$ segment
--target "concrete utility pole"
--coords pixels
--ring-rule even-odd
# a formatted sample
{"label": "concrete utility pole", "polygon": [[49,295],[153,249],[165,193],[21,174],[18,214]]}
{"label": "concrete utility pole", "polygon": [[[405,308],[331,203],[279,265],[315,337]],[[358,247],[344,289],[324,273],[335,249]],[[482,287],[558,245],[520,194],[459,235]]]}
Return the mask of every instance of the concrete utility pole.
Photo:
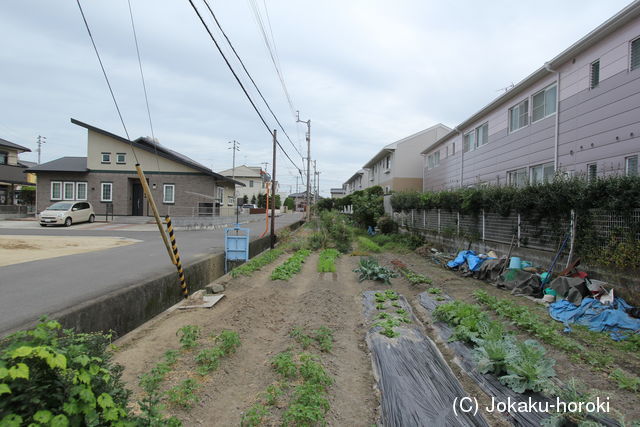
{"label": "concrete utility pole", "polygon": [[316,203],[319,198],[320,188],[320,182],[319,178],[321,173],[321,171],[317,171],[316,173],[317,177],[316,194],[315,192],[316,201]]}
{"label": "concrete utility pole", "polygon": [[277,187],[276,178],[276,158],[277,130],[273,129],[273,148],[272,181],[272,193],[271,216],[271,220],[270,243],[270,248],[273,249],[275,245],[275,204]]}
{"label": "concrete utility pole", "polygon": [[310,208],[311,200],[310,177],[310,134],[311,120],[304,121],[299,119],[299,111],[297,111],[297,122],[306,123],[307,125],[306,142],[307,140],[307,182],[306,189],[307,195],[306,193],[307,202],[306,213],[307,221],[310,220]]}
{"label": "concrete utility pole", "polygon": [[42,163],[41,162],[41,145],[46,142],[46,137],[40,136],[40,134],[37,138],[37,142],[38,148],[37,150],[38,154],[38,164]]}
{"label": "concrete utility pole", "polygon": [[[235,155],[236,151],[239,151],[239,145],[240,145],[237,141],[233,140],[228,142],[230,144],[234,144],[227,149],[232,149],[233,154],[232,169],[232,178],[235,182]],[[234,202],[236,213],[236,225],[239,226],[239,212],[237,200],[237,187],[234,181]],[[222,202],[224,203],[224,199]]]}

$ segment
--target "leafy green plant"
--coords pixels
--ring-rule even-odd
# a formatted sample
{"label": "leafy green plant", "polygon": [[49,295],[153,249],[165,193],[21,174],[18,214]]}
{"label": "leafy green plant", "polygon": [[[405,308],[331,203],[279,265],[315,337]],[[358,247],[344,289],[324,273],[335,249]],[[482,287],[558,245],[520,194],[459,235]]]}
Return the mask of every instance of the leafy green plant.
{"label": "leafy green plant", "polygon": [[490,372],[496,375],[500,375],[506,372],[506,360],[508,356],[513,350],[515,343],[511,336],[505,335],[505,331],[501,324],[494,322],[485,327],[481,332],[482,338],[475,339],[477,346],[473,351],[474,358],[477,364],[477,368],[480,373],[485,373]]}
{"label": "leafy green plant", "polygon": [[297,251],[281,265],[274,269],[271,275],[271,280],[287,280],[292,277],[300,271],[305,260],[309,256],[311,252],[306,249],[302,249]]}
{"label": "leafy green plant", "polygon": [[213,347],[211,348],[207,348],[202,350],[196,355],[195,359],[198,365],[198,373],[201,375],[205,375],[210,372],[215,370],[218,368],[220,359],[225,355],[221,348],[217,347]]}
{"label": "leafy green plant", "polygon": [[307,244],[310,249],[315,251],[326,247],[329,240],[327,234],[323,229],[319,231],[311,234],[307,239]]}
{"label": "leafy green plant", "polygon": [[329,328],[325,326],[321,326],[320,328],[314,331],[314,338],[317,342],[319,347],[322,352],[329,352],[332,350],[333,342],[333,331]]}
{"label": "leafy green plant", "polygon": [[640,378],[634,376],[628,375],[622,370],[618,368],[613,371],[610,375],[617,383],[619,388],[629,390],[636,392],[640,390]]}
{"label": "leafy green plant", "polygon": [[164,354],[164,358],[166,363],[170,365],[172,365],[176,363],[179,357],[179,351],[175,350],[167,350]]}
{"label": "leafy green plant", "polygon": [[241,275],[250,276],[254,271],[258,270],[267,265],[273,262],[277,259],[282,255],[284,251],[278,248],[276,249],[272,249],[261,254],[253,258],[247,262],[236,268],[231,271],[231,276],[235,278]]}
{"label": "leafy green plant", "polygon": [[267,403],[270,405],[275,405],[279,397],[283,395],[285,393],[284,392],[280,386],[276,384],[270,384],[266,389],[265,395]]}
{"label": "leafy green plant", "polygon": [[168,399],[171,404],[187,409],[191,408],[197,403],[199,399],[196,393],[200,387],[200,386],[195,380],[190,378],[182,381],[180,384],[169,389],[166,394]]}
{"label": "leafy green plant", "polygon": [[376,304],[376,309],[380,310],[384,310],[385,308],[385,307],[384,303],[380,303],[380,302]]}
{"label": "leafy green plant", "polygon": [[317,266],[318,272],[336,272],[335,260],[340,256],[340,252],[335,249],[329,248],[324,250],[320,252]]}
{"label": "leafy green plant", "polygon": [[307,349],[312,343],[313,341],[311,337],[304,332],[303,328],[299,327],[295,327],[290,333],[290,337],[294,338],[301,345],[303,349]]}
{"label": "leafy green plant", "polygon": [[224,355],[229,355],[235,353],[237,349],[241,344],[240,338],[238,333],[234,331],[230,330],[224,330],[216,337],[216,342],[217,346],[221,349]]}
{"label": "leafy green plant", "polygon": [[298,372],[298,368],[296,364],[293,359],[291,352],[287,351],[286,352],[282,352],[275,356],[271,360],[271,365],[277,373],[281,375],[285,378],[295,378]]}
{"label": "leafy green plant", "polygon": [[241,422],[241,427],[256,427],[262,425],[264,417],[268,415],[268,411],[266,407],[260,403],[256,403],[248,410],[244,413]]}
{"label": "leafy green plant", "polygon": [[198,340],[200,336],[200,328],[195,325],[185,325],[179,329],[176,333],[176,335],[179,335],[179,340],[180,344],[183,349],[190,349],[196,347],[198,344]]}
{"label": "leafy green plant", "polygon": [[33,329],[18,332],[0,340],[0,414],[4,415],[0,420],[1,425],[100,425],[115,424],[130,419],[127,410],[129,394],[120,379],[122,368],[112,363],[107,349],[111,340],[110,334],[78,334],[70,330],[63,330],[58,322],[44,319]]}
{"label": "leafy green plant", "polygon": [[489,324],[489,320],[486,313],[482,312],[480,306],[457,301],[454,301],[437,306],[433,313],[435,319],[449,324],[454,326],[454,332],[448,341],[453,341],[460,340],[472,343],[477,339],[481,337],[481,331],[486,330]]}
{"label": "leafy green plant", "polygon": [[358,238],[357,238],[360,250],[366,252],[371,252],[378,253],[382,252],[382,248],[377,244],[368,238],[364,236],[358,236]]}
{"label": "leafy green plant", "polygon": [[506,367],[507,375],[501,376],[500,381],[516,392],[523,393],[527,390],[538,392],[544,391],[550,387],[549,379],[556,375],[553,367],[555,360],[545,357],[546,351],[543,346],[536,341],[532,340],[527,340],[523,342],[516,342],[515,346],[509,350],[506,359]]}
{"label": "leafy green plant", "polygon": [[390,279],[398,276],[393,271],[385,267],[379,265],[377,261],[373,258],[362,258],[359,264],[359,268],[355,269],[354,272],[360,273],[358,280],[360,282],[367,280],[381,281],[387,285],[391,285]]}
{"label": "leafy green plant", "polygon": [[300,357],[300,361],[299,372],[304,381],[308,383],[321,385],[326,387],[331,385],[334,382],[326,372],[321,364],[317,360],[316,356],[309,354],[302,354]]}
{"label": "leafy green plant", "polygon": [[290,405],[284,413],[283,416],[284,425],[301,426],[306,426],[323,425],[325,415],[329,408],[329,403],[325,389],[322,385],[314,383],[305,383],[295,388],[292,400]]}
{"label": "leafy green plant", "polygon": [[437,287],[430,287],[432,288],[428,288],[427,291],[430,294],[438,295],[442,294],[442,289]]}

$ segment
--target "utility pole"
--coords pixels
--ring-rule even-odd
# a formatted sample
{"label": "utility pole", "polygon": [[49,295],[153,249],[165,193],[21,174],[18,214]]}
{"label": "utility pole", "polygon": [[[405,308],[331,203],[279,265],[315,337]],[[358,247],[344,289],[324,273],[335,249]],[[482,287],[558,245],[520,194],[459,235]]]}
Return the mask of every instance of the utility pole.
{"label": "utility pole", "polygon": [[299,177],[297,176],[295,176],[296,180],[296,193],[298,193],[299,189],[298,185],[298,181]]}
{"label": "utility pole", "polygon": [[316,198],[316,203],[319,198],[320,188],[320,182],[319,178],[321,173],[321,171],[317,171],[316,173],[317,177],[317,183],[315,196]]}
{"label": "utility pole", "polygon": [[273,147],[272,180],[272,194],[271,217],[270,245],[271,250],[275,245],[275,202],[276,198],[275,197],[277,189],[276,176],[276,157],[277,131],[275,128],[273,131]]}
{"label": "utility pole", "polygon": [[42,163],[41,162],[41,145],[46,142],[46,137],[45,137],[38,135],[37,140],[38,150],[37,148],[38,156],[38,164]]}
{"label": "utility pole", "polygon": [[[234,181],[234,202],[236,213],[236,226],[239,226],[239,213],[237,199],[237,188],[235,182],[235,157],[236,151],[239,151],[239,143],[235,140],[227,142],[233,145],[227,149],[232,149],[233,154],[232,169],[232,178]],[[224,199],[222,202],[224,203]]]}
{"label": "utility pole", "polygon": [[314,183],[313,187],[313,191],[314,197],[313,195],[314,203],[314,204],[317,203],[317,185],[316,180],[317,176],[316,161],[315,159],[313,162],[314,171],[313,175],[314,179],[313,183]]}
{"label": "utility pole", "polygon": [[310,219],[310,202],[311,204],[310,195],[310,138],[310,134],[311,120],[304,121],[299,119],[299,111],[297,111],[297,118],[296,122],[306,123],[307,125],[306,142],[307,140],[307,179],[306,192],[307,204],[306,211],[307,221],[311,220]]}

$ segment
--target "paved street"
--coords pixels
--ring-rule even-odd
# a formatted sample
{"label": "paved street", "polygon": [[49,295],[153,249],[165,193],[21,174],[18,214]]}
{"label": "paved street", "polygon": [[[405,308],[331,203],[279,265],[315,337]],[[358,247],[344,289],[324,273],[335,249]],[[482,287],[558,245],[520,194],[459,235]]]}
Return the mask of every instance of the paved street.
{"label": "paved street", "polygon": [[[59,227],[42,228],[34,221],[0,221],[0,235],[110,236],[136,239],[142,242],[127,246],[0,267],[0,334],[12,330],[45,314],[56,312],[117,289],[121,289],[152,277],[175,272],[175,267],[170,261],[156,226],[147,224],[79,224],[69,228]],[[176,231],[177,242],[183,262],[188,264],[195,259],[208,254],[218,253],[224,251],[223,228],[218,230]],[[301,219],[301,213],[286,214],[276,218],[276,229]],[[264,231],[265,222],[254,222],[241,226],[250,228],[252,241]]]}

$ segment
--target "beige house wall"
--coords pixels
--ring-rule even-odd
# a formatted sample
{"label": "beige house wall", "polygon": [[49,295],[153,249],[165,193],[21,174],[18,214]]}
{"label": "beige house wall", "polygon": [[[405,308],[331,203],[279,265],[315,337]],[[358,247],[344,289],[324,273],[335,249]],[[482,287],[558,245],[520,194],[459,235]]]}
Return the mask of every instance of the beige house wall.
{"label": "beige house wall", "polygon": [[422,178],[394,178],[393,181],[392,187],[394,191],[405,191],[409,190],[422,191],[422,186],[423,182]]}

